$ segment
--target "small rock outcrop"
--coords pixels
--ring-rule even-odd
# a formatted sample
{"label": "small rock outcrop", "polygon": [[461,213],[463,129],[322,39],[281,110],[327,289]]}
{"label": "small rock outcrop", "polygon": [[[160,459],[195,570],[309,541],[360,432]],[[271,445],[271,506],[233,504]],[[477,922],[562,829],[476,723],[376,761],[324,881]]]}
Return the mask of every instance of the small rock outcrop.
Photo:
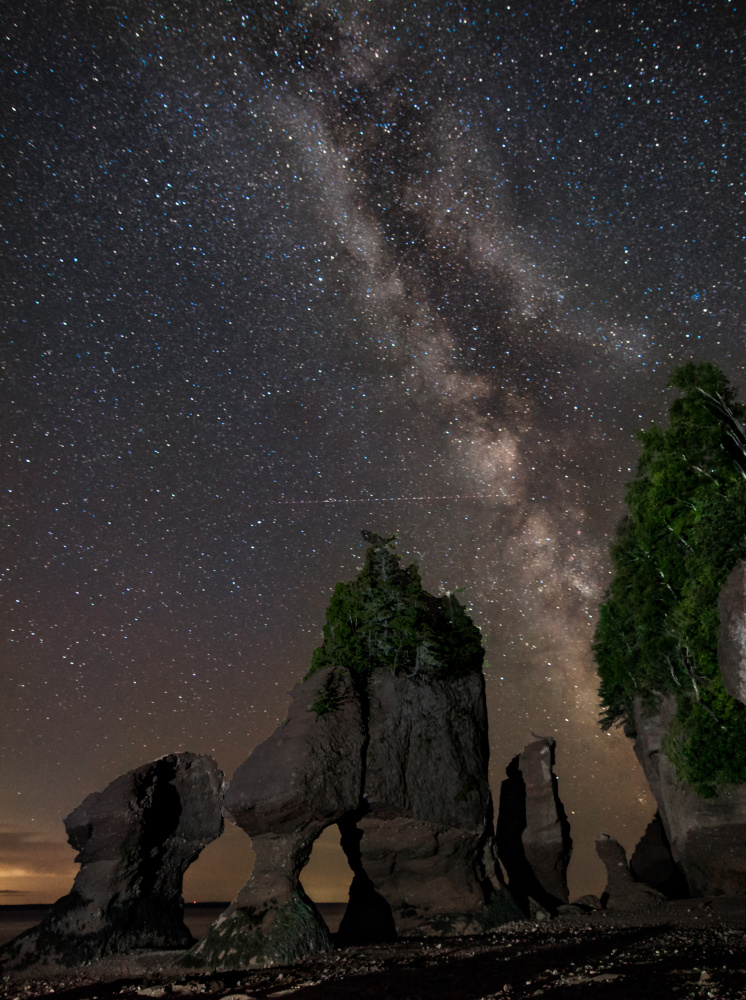
{"label": "small rock outcrop", "polygon": [[636,847],[630,860],[630,870],[635,880],[645,884],[661,892],[669,899],[687,898],[689,894],[685,876],[674,860],[660,815],[656,814],[647,827]]}
{"label": "small rock outcrop", "polygon": [[64,821],[71,846],[79,852],[76,859],[81,865],[70,893],[56,902],[42,923],[19,936],[0,951],[0,961],[4,968],[22,968],[46,959],[70,966],[89,962],[106,955],[144,948],[186,947],[194,941],[183,921],[182,881],[184,873],[203,848],[222,833],[223,775],[211,757],[187,752],[168,755],[118,777],[102,791],[90,794]]}
{"label": "small rock outcrop", "polygon": [[363,750],[366,739],[360,700],[348,671],[342,667],[327,667],[294,688],[287,719],[236,771],[225,799],[225,814],[251,837],[256,860],[249,880],[232,903],[185,960],[188,965],[232,969],[291,962],[298,957],[330,947],[327,927],[300,884],[300,873],[310,856],[313,843],[326,827],[359,808],[362,783]]}
{"label": "small rock outcrop", "polygon": [[725,690],[731,697],[746,705],[746,561],[738,562],[729,575],[719,595],[718,604],[721,626],[718,638],[717,653],[718,661]]}
{"label": "small rock outcrop", "polygon": [[595,844],[597,854],[605,866],[607,877],[606,889],[601,898],[603,905],[608,909],[634,909],[642,906],[659,905],[666,898],[660,893],[648,886],[635,881],[629,868],[624,847],[614,839],[605,834],[598,837]]}
{"label": "small rock outcrop", "polygon": [[636,741],[634,749],[656,801],[674,861],[682,869],[692,896],[724,894],[746,895],[746,784],[733,786],[706,800],[677,779],[674,767],[661,747],[677,709],[676,699],[667,695],[659,699],[656,711],[647,711],[638,700],[634,706]]}
{"label": "small rock outcrop", "polygon": [[497,846],[499,858],[505,868],[511,893],[527,913],[536,904],[554,913],[559,906],[568,903],[567,871],[572,851],[569,822],[558,794],[558,782],[553,770],[555,743],[552,739],[539,739],[528,744],[522,753],[514,758],[506,770],[507,778],[502,782],[497,830]]}

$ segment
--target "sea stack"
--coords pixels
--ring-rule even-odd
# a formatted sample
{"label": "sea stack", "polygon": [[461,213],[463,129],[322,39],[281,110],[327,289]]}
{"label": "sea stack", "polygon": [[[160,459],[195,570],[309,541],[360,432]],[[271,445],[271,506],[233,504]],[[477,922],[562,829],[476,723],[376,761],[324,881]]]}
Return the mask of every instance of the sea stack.
{"label": "sea stack", "polygon": [[107,955],[147,948],[184,948],[194,941],[183,921],[182,881],[184,873],[203,848],[222,833],[223,776],[212,757],[185,752],[162,757],[114,779],[103,791],[90,794],[64,821],[70,845],[78,851],[76,859],[81,866],[70,893],[57,901],[43,921],[5,946],[0,952],[0,962],[5,969],[23,968],[45,959],[69,966],[90,962]]}

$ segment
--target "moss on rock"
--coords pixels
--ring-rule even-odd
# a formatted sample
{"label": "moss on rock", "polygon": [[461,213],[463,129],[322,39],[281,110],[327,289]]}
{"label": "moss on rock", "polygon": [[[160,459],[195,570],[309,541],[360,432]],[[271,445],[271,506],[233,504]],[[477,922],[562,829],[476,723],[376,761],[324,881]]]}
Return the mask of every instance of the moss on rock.
{"label": "moss on rock", "polygon": [[310,899],[301,891],[279,906],[269,905],[265,907],[248,906],[230,909],[216,921],[202,940],[184,956],[181,964],[191,968],[208,968],[218,970],[235,970],[250,967],[288,964],[309,954],[328,950],[330,946],[329,933],[321,917]]}

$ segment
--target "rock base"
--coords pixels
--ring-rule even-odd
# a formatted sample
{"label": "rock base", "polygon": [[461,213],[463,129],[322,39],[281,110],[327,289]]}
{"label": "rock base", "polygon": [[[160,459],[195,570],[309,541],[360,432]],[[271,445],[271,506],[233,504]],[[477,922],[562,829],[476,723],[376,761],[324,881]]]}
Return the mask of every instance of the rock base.
{"label": "rock base", "polygon": [[192,968],[207,968],[213,970],[234,970],[275,965],[287,965],[304,956],[328,950],[330,946],[329,932],[315,906],[300,888],[288,900],[276,906],[272,900],[267,906],[233,906],[221,915],[205,936],[182,960],[181,965]]}

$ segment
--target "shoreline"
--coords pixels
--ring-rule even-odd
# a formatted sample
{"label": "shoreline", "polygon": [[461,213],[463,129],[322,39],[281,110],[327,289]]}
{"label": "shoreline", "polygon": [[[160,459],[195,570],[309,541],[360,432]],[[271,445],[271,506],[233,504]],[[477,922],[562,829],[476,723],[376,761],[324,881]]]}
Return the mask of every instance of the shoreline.
{"label": "shoreline", "polygon": [[446,938],[405,938],[391,944],[335,949],[314,955],[287,966],[214,973],[183,970],[174,964],[181,952],[140,952],[125,956],[113,956],[84,967],[65,969],[38,966],[25,972],[6,974],[0,981],[0,998],[36,998],[55,992],[57,1000],[82,1000],[208,994],[213,997],[255,1000],[290,995],[299,1000],[425,1000],[486,1000],[509,995],[512,1000],[536,995],[558,1000],[575,997],[620,999],[715,996],[721,1000],[738,1000],[746,995],[746,897],[715,897],[674,901],[635,910],[611,909],[584,916],[563,916],[539,922],[526,921],[507,924],[481,936]]}

